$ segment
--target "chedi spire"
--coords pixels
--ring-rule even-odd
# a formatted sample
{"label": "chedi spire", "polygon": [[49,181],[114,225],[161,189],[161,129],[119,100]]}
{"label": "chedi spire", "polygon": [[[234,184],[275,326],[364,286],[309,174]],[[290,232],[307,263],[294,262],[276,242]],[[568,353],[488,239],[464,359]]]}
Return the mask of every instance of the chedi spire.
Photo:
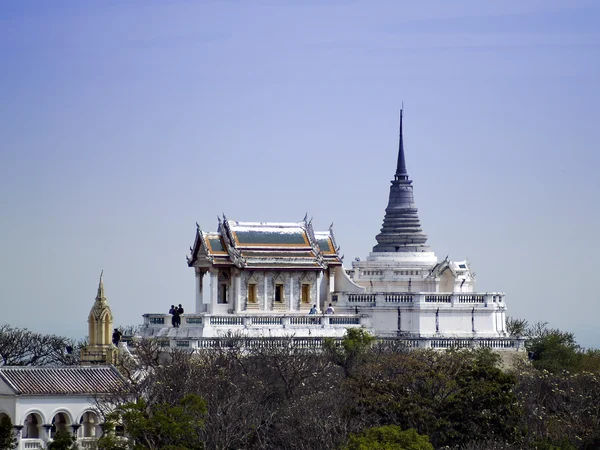
{"label": "chedi spire", "polygon": [[427,235],[423,232],[418,215],[418,210],[414,201],[412,182],[409,178],[406,166],[403,141],[403,130],[402,126],[403,114],[401,109],[400,116],[399,146],[396,172],[391,184],[388,205],[385,211],[385,215],[381,232],[376,237],[378,244],[373,247],[373,252],[427,252],[432,251],[427,244]]}

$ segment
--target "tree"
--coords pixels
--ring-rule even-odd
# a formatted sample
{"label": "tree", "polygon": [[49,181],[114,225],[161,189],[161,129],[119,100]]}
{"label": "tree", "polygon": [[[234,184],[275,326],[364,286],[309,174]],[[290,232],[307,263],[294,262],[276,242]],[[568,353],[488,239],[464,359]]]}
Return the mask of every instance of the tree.
{"label": "tree", "polygon": [[597,400],[600,396],[600,376],[588,372],[575,373],[562,372],[555,374],[545,370],[539,370],[525,365],[519,372],[515,392],[524,410],[523,423],[527,430],[527,436],[533,447],[541,449],[558,449],[563,450],[575,448],[586,449],[600,449],[600,405]]}
{"label": "tree", "polygon": [[72,433],[59,431],[55,435],[52,441],[47,444],[47,450],[77,450],[76,437]]}
{"label": "tree", "polygon": [[206,404],[203,399],[195,395],[185,395],[177,404],[163,403],[155,403],[149,404],[143,400],[123,404],[107,417],[109,429],[114,430],[119,423],[124,429],[127,440],[119,440],[115,438],[113,433],[108,433],[100,439],[98,444],[100,449],[126,448],[135,450],[150,449],[184,449],[195,450],[205,448],[199,434],[204,425],[204,418],[206,411]]}
{"label": "tree", "polygon": [[62,336],[41,334],[22,328],[14,328],[7,324],[0,325],[0,362],[6,365],[27,366],[60,365],[67,365],[78,364],[79,361],[78,354],[81,345],[73,340]]}
{"label": "tree", "polygon": [[356,367],[368,353],[368,351],[375,340],[375,338],[365,330],[361,328],[348,328],[340,346],[332,338],[327,338],[324,343],[324,350],[331,360],[342,368],[346,377],[350,376],[354,367]]}
{"label": "tree", "polygon": [[434,448],[429,441],[429,437],[418,434],[413,428],[402,432],[400,427],[392,425],[369,428],[358,434],[351,434],[348,443],[342,450],[433,450]]}
{"label": "tree", "polygon": [[549,328],[545,322],[540,322],[528,328],[526,347],[533,362],[534,367],[541,370],[547,370],[553,373],[558,373],[563,370],[576,371],[580,365],[581,357],[580,346],[576,343],[574,333]]}
{"label": "tree", "polygon": [[364,427],[380,424],[393,424],[405,429],[413,428],[419,433],[429,436],[434,446],[461,445],[471,440],[489,437],[491,433],[508,441],[518,441],[521,434],[519,423],[521,416],[518,400],[514,394],[515,378],[496,368],[497,356],[486,350],[451,350],[444,352],[414,350],[409,352],[382,354],[359,367],[348,381],[347,395],[354,397],[351,414],[363,422]]}
{"label": "tree", "polygon": [[17,440],[13,429],[13,425],[11,420],[9,416],[3,415],[0,421],[0,450],[11,450],[17,448]]}
{"label": "tree", "polygon": [[506,328],[509,335],[515,337],[522,337],[527,336],[529,327],[528,321],[524,319],[518,319],[510,317],[507,317],[506,324]]}

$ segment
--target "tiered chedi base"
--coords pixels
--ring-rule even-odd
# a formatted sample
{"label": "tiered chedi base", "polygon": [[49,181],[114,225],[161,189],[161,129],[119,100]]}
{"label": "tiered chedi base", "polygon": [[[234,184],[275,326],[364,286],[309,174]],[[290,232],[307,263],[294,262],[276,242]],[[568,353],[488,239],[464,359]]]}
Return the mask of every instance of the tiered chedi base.
{"label": "tiered chedi base", "polygon": [[373,247],[373,252],[430,252],[431,250],[427,243],[427,235],[423,232],[418,215],[418,210],[414,202],[412,181],[407,179],[397,179],[401,177],[396,176],[391,185],[390,190],[389,202],[386,211],[381,232],[376,237],[378,244]]}

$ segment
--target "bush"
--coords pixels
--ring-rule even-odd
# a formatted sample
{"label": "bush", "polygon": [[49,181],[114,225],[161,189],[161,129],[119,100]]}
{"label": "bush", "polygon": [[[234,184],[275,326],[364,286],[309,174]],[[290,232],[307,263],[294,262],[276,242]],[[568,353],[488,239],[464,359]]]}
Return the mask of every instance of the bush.
{"label": "bush", "polygon": [[342,449],[347,450],[434,450],[427,436],[420,435],[413,429],[402,431],[400,427],[392,425],[369,428],[358,434],[351,434],[347,445]]}

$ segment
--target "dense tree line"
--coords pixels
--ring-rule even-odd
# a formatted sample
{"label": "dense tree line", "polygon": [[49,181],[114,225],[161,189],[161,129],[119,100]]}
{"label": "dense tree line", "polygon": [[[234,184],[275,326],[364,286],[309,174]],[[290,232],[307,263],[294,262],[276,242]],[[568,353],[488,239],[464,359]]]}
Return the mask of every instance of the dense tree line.
{"label": "dense tree line", "polygon": [[[514,335],[526,336],[529,357],[509,369],[501,368],[498,354],[482,349],[438,351],[430,350],[408,350],[400,345],[378,342],[363,330],[351,329],[343,341],[327,341],[323,350],[300,349],[292,339],[284,346],[274,346],[266,339],[262,346],[249,348],[243,338],[230,337],[227,347],[195,353],[173,349],[166,351],[154,340],[139,340],[133,349],[134,358],[123,359],[119,370],[131,381],[130,389],[98,403],[107,420],[107,431],[124,428],[129,441],[110,431],[99,442],[101,449],[350,449],[429,449],[500,450],[532,449],[549,450],[600,449],[600,355],[598,351],[580,349],[572,334],[535,324],[512,320],[508,324]],[[8,336],[36,336],[29,331],[0,326],[0,348],[9,348],[6,360],[26,364],[73,362],[73,355],[66,357],[61,347],[69,341],[59,337],[33,338],[35,345],[42,343],[52,350],[28,349],[19,357],[19,351],[7,346]]]}
{"label": "dense tree line", "polygon": [[[350,330],[341,344],[330,340],[322,351],[297,348],[291,339],[286,347],[265,346],[248,349],[243,339],[232,338],[229,347],[192,354],[182,351],[162,352],[154,341],[141,341],[136,349],[137,362],[124,365],[123,370],[133,378],[133,400],[108,416],[111,423],[124,425],[132,439],[129,444],[109,438],[100,443],[102,448],[314,449],[369,448],[402,449],[529,449],[600,449],[600,374],[597,353],[583,351],[551,330],[538,326],[539,336],[533,337],[535,328],[525,325],[532,338],[533,364],[526,360],[509,370],[500,370],[498,354],[485,350],[407,350],[401,346],[379,343],[362,330]],[[178,422],[194,425],[193,432],[184,433],[174,424]],[[197,408],[190,412],[183,405],[192,399]],[[548,365],[549,360],[557,361],[557,354],[569,356],[560,359],[561,363]],[[139,377],[140,366],[147,376]]]}

